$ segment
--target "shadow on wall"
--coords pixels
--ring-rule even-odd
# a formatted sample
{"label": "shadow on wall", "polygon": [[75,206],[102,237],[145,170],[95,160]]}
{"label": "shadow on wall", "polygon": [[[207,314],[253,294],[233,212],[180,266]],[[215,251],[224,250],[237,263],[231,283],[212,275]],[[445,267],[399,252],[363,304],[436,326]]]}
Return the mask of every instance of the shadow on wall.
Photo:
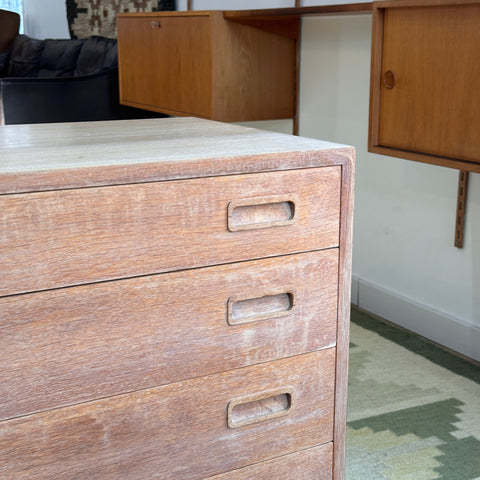
{"label": "shadow on wall", "polygon": [[[467,203],[466,220],[466,230],[471,232],[466,239],[472,251],[472,283],[473,289],[472,308],[474,325],[480,330],[480,174],[469,173],[469,187]],[[472,345],[472,349],[475,348],[480,350],[480,345]]]}

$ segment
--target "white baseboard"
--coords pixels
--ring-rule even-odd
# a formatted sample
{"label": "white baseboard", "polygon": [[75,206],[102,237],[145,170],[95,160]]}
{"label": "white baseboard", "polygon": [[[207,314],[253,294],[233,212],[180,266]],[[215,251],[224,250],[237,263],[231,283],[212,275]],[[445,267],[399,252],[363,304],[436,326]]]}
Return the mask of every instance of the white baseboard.
{"label": "white baseboard", "polygon": [[358,294],[360,280],[356,277],[352,277],[351,299],[351,303],[356,306],[360,306],[357,304],[359,303]]}
{"label": "white baseboard", "polygon": [[400,326],[414,332],[450,349],[475,360],[480,362],[480,328],[465,323],[444,313],[434,310],[427,306],[415,302],[407,298],[398,295],[355,276],[352,280],[352,304],[362,309],[372,313]]}

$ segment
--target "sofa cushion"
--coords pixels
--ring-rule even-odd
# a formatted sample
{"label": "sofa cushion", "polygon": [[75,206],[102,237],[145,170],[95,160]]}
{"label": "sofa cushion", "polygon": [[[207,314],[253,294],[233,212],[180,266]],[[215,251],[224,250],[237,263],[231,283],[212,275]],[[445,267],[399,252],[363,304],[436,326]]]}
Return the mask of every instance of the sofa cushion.
{"label": "sofa cushion", "polygon": [[44,47],[39,60],[37,76],[42,78],[49,77],[73,77],[80,51],[84,42],[81,40],[59,39],[48,39],[44,41]]}
{"label": "sofa cushion", "polygon": [[10,51],[10,56],[7,68],[2,72],[4,77],[52,78],[59,77],[66,78],[76,76],[83,76],[98,73],[111,68],[116,68],[118,63],[117,56],[117,40],[98,36],[94,36],[84,39],[55,39],[39,40],[23,35],[18,35],[13,44]]}
{"label": "sofa cushion", "polygon": [[8,50],[0,52],[0,77],[4,76],[4,73],[6,73],[7,69],[8,62],[10,57],[10,50]]}
{"label": "sofa cushion", "polygon": [[79,55],[75,71],[75,76],[80,76],[92,74],[103,70],[116,67],[118,62],[117,57],[117,40],[98,36],[92,36],[85,39]]}
{"label": "sofa cushion", "polygon": [[38,67],[43,49],[45,45],[44,41],[31,38],[26,35],[18,35],[15,40],[12,47],[10,57],[9,64],[7,69],[6,76],[11,77],[36,77],[38,72]]}

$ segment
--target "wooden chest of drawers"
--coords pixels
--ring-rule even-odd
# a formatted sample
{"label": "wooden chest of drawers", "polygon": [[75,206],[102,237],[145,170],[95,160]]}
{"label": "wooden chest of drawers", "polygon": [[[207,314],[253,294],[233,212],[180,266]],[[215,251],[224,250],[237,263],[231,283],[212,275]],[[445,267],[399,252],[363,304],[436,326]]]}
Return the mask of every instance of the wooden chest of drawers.
{"label": "wooden chest of drawers", "polygon": [[0,129],[0,352],[0,479],[192,480],[295,479],[310,480],[343,479],[344,469],[352,201],[353,148],[198,119],[184,118],[93,123],[8,126]]}

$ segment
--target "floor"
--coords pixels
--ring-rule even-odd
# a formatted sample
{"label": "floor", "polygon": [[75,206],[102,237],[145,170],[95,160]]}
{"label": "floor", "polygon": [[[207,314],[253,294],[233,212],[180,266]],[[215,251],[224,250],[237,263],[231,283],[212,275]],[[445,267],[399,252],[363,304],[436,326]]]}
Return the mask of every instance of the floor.
{"label": "floor", "polygon": [[450,352],[416,335],[396,327],[355,308],[352,313],[350,357],[348,428],[347,433],[347,480],[383,480],[403,479],[428,480],[432,479],[459,480],[480,480],[480,366]]}

